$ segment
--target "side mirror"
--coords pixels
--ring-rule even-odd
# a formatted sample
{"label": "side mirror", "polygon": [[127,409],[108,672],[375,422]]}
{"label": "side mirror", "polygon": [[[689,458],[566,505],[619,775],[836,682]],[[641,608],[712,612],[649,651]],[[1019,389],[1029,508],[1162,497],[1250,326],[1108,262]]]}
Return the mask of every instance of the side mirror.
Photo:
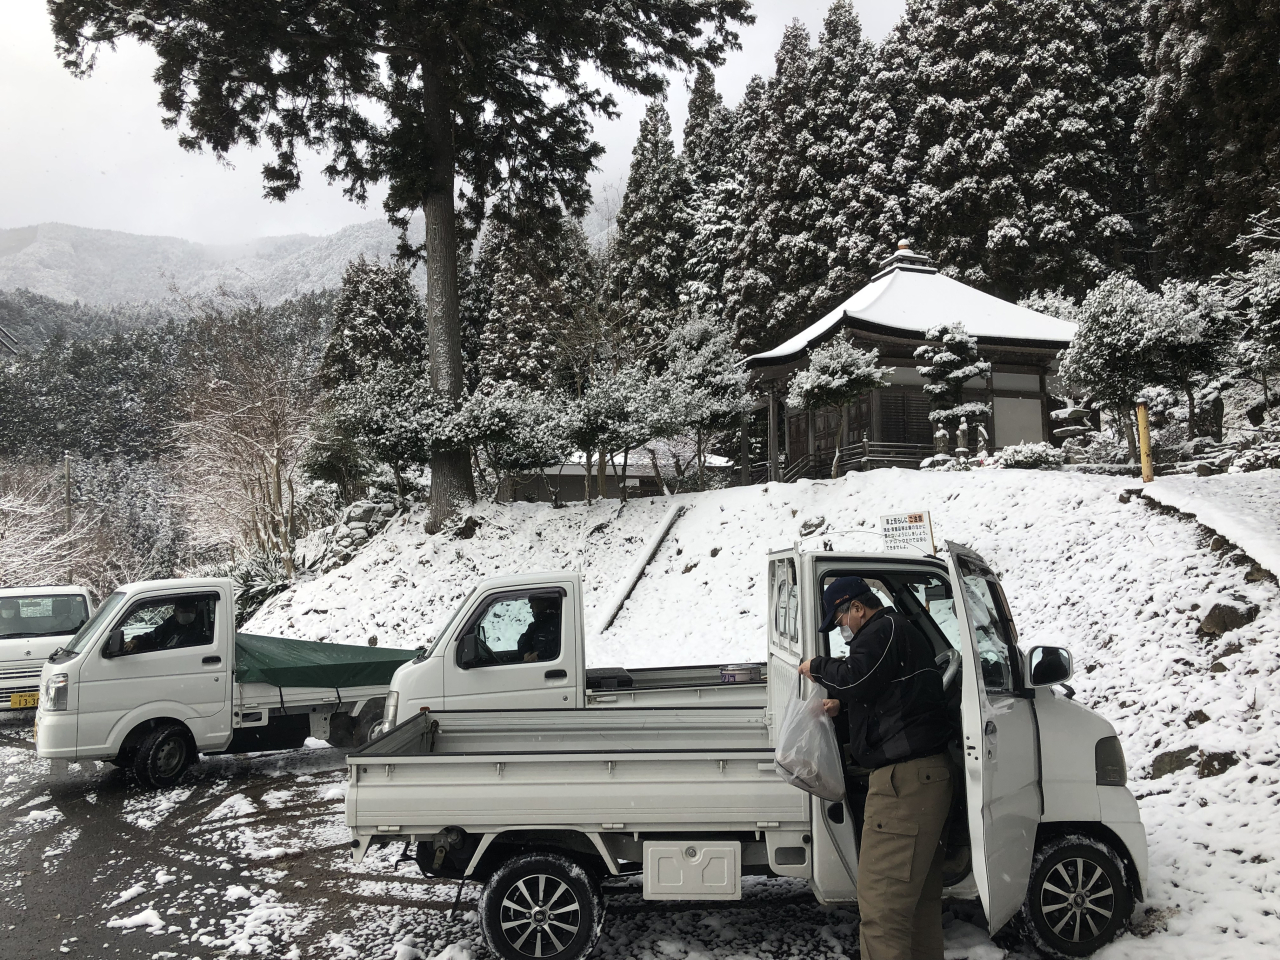
{"label": "side mirror", "polygon": [[474,666],[478,659],[478,650],[477,639],[474,634],[466,634],[460,639],[457,650],[457,664],[462,670],[467,670]]}
{"label": "side mirror", "polygon": [[103,656],[107,658],[113,658],[122,655],[124,644],[124,633],[123,629],[117,628],[109,633],[103,648]]}
{"label": "side mirror", "polygon": [[1027,685],[1031,687],[1044,687],[1067,682],[1073,675],[1073,667],[1072,656],[1068,650],[1058,647],[1039,646],[1032,649],[1027,659]]}

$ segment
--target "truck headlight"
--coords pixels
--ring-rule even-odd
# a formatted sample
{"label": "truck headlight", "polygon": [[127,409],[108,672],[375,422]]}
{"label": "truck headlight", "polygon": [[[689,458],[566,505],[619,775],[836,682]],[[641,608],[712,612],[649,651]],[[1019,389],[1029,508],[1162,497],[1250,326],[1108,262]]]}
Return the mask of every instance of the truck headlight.
{"label": "truck headlight", "polygon": [[383,715],[382,728],[384,731],[390,729],[396,725],[396,718],[398,707],[398,691],[394,690],[390,690],[387,695],[385,701]]}
{"label": "truck headlight", "polygon": [[1127,768],[1122,748],[1118,737],[1113,736],[1098,740],[1095,746],[1096,783],[1100,785],[1123,786],[1127,783]]}
{"label": "truck headlight", "polygon": [[51,675],[44,681],[41,698],[41,706],[48,711],[66,711],[68,702],[69,676],[64,673]]}

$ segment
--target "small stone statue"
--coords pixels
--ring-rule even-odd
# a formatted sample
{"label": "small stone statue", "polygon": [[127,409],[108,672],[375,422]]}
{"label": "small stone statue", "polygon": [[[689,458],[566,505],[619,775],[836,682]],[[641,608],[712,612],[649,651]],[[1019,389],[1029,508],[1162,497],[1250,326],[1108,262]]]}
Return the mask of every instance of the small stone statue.
{"label": "small stone statue", "polygon": [[940,423],[934,435],[935,456],[950,457],[950,437],[949,433],[944,425]]}
{"label": "small stone statue", "polygon": [[969,427],[967,423],[967,418],[962,418],[957,429],[955,455],[958,459],[967,459],[969,452],[968,446],[969,434]]}
{"label": "small stone statue", "polygon": [[978,448],[977,457],[984,460],[989,457],[989,436],[984,424],[980,422],[977,424],[978,442]]}

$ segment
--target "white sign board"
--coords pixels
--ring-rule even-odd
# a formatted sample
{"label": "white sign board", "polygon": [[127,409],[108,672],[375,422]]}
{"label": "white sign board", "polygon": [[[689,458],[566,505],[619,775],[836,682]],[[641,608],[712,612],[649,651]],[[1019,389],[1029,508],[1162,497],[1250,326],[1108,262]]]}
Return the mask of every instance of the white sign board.
{"label": "white sign board", "polygon": [[881,516],[880,521],[880,530],[887,550],[903,550],[915,552],[917,549],[931,555],[935,553],[935,549],[929,511],[920,511],[893,515]]}

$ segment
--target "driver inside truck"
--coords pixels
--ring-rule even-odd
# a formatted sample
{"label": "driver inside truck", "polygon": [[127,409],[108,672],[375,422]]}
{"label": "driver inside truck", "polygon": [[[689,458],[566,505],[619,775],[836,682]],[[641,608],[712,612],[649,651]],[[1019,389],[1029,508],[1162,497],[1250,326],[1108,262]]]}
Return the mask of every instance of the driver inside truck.
{"label": "driver inside truck", "polygon": [[838,627],[849,647],[846,657],[817,656],[800,664],[800,673],[825,687],[835,701],[827,701],[828,713],[847,717],[852,768],[846,775],[867,774],[868,786],[859,850],[858,885],[862,960],[943,960],[941,901],[947,818],[951,806],[953,768],[947,746],[955,735],[948,715],[941,676],[928,641],[899,611],[885,605],[862,577],[850,576],[836,579],[823,592],[824,621],[819,631],[825,634]]}
{"label": "driver inside truck", "polygon": [[520,636],[517,643],[517,651],[523,662],[530,663],[554,660],[558,658],[560,653],[560,598],[556,596],[533,596],[529,600],[533,620]]}
{"label": "driver inside truck", "polygon": [[195,598],[178,598],[174,603],[172,612],[152,630],[127,639],[124,644],[124,653],[137,653],[207,644],[213,640],[205,617],[200,616],[200,601]]}

